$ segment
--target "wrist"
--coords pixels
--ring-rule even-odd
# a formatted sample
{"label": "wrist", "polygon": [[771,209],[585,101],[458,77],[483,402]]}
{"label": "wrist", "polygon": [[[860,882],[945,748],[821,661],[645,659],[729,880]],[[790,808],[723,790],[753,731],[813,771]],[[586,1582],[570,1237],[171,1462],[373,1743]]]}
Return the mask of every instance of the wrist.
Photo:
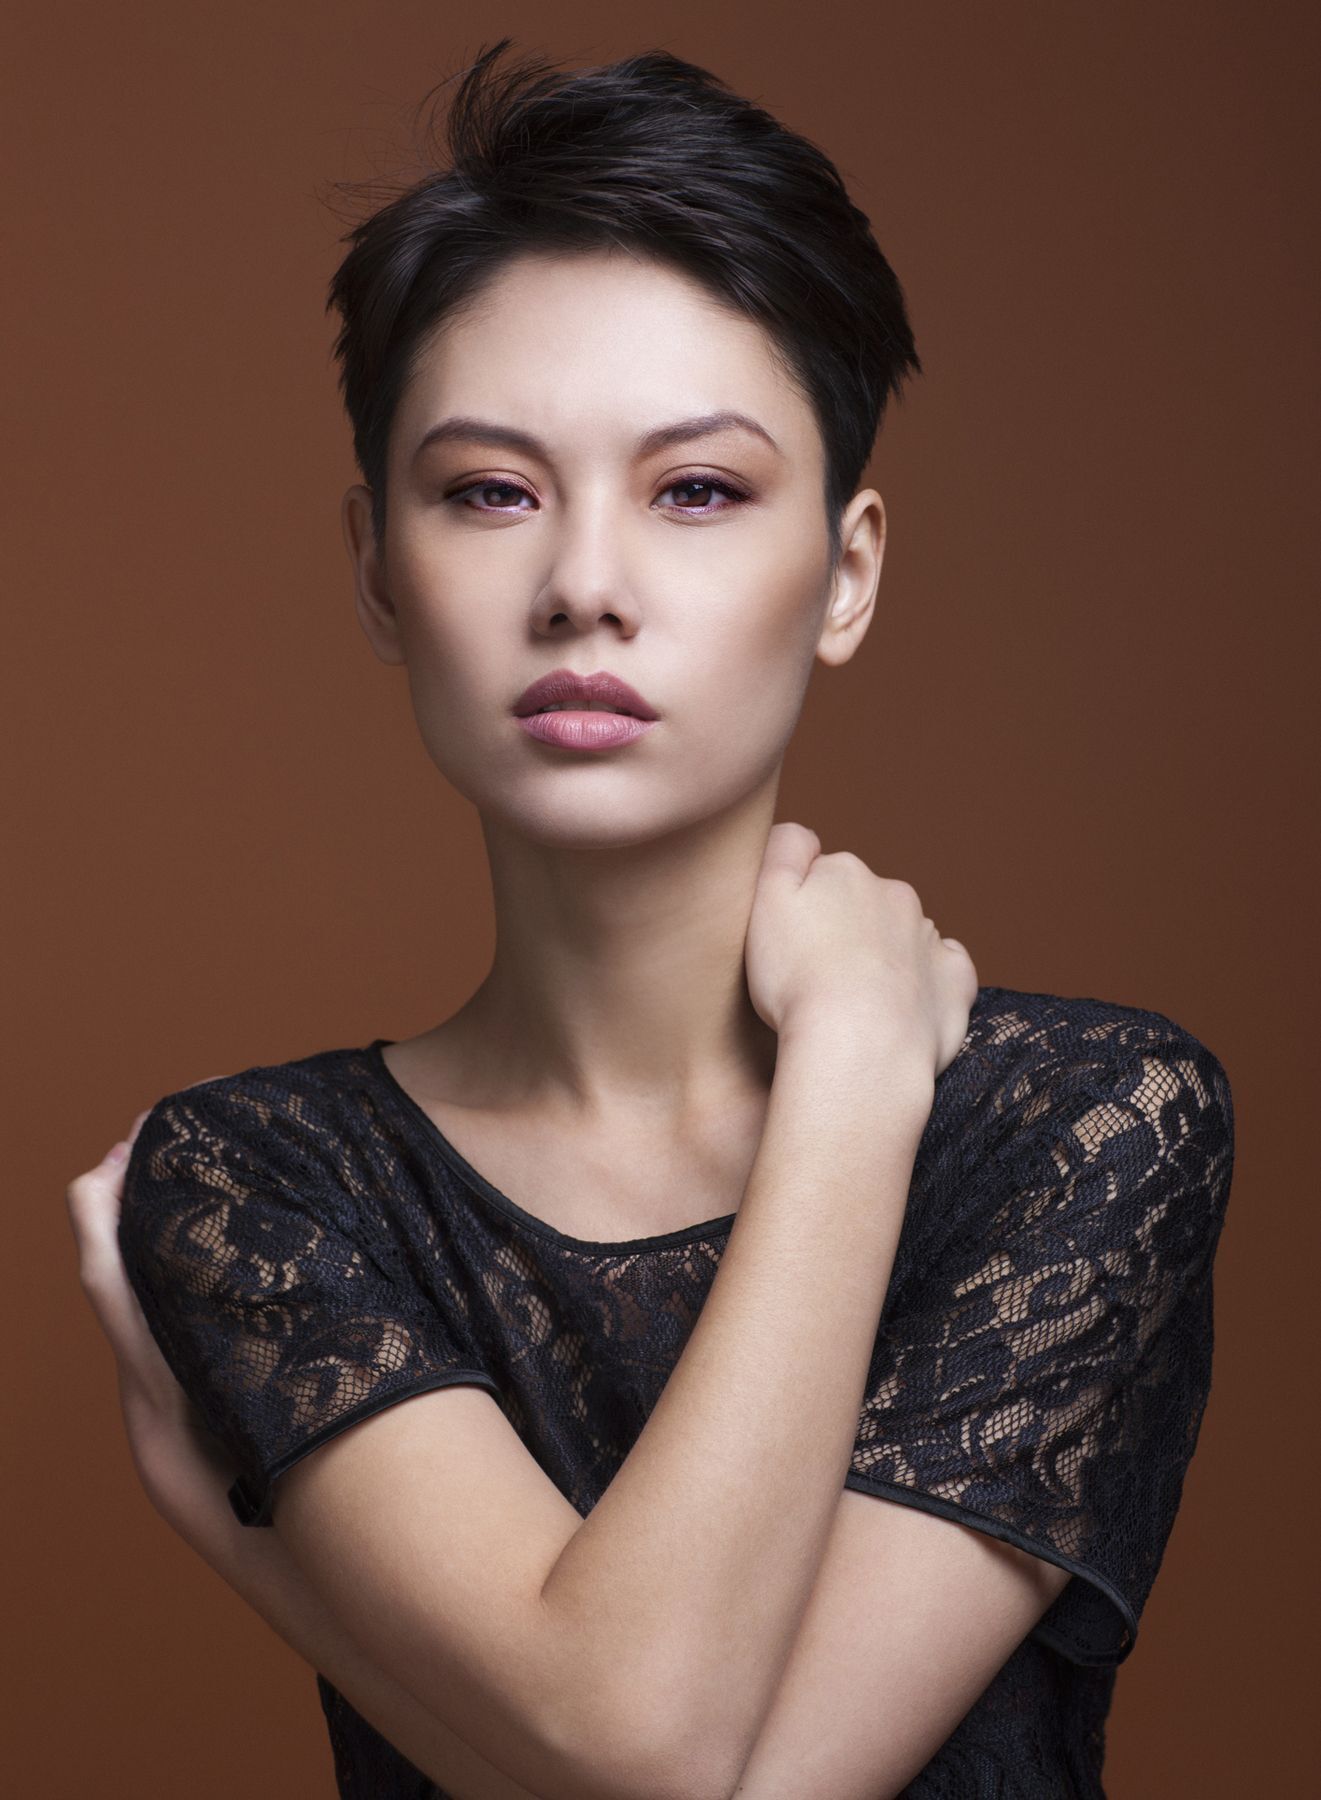
{"label": "wrist", "polygon": [[891,1019],[859,1005],[813,1001],[800,1008],[784,1022],[778,1036],[775,1082],[865,1083],[869,1110],[879,1109],[900,1124],[907,1123],[920,1134],[934,1104],[935,1072],[922,1052],[896,1033]]}

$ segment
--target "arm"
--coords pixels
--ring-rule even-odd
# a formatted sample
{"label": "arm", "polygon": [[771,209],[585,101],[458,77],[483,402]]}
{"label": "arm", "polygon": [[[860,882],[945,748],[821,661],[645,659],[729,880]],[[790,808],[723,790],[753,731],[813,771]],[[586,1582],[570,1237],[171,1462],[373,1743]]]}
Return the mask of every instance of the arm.
{"label": "arm", "polygon": [[168,1484],[169,1501],[158,1485],[152,1497],[158,1511],[234,1591],[312,1668],[321,1672],[359,1714],[419,1770],[456,1800],[537,1800],[536,1796],[479,1754],[366,1656],[295,1564],[277,1532],[245,1529],[236,1519],[225,1495],[234,1471],[207,1465],[179,1441],[171,1448],[162,1445],[162,1458],[174,1472]]}
{"label": "arm", "polygon": [[[1065,1585],[1068,1571],[953,1521],[847,1490],[839,1498],[824,1559],[771,1709],[734,1792],[738,1800],[889,1800],[927,1763],[997,1670]],[[238,1524],[225,1496],[234,1473],[212,1440],[209,1456],[193,1433],[172,1425],[148,1454],[139,1443],[136,1460],[159,1471],[147,1488],[157,1511],[302,1660],[323,1674],[388,1742],[455,1800],[537,1800],[536,1796],[482,1756],[365,1656],[296,1565],[276,1532],[246,1530]]]}
{"label": "arm", "polygon": [[1067,1570],[961,1523],[847,1488],[838,1498],[827,1551],[768,1717],[733,1793],[737,1800],[895,1800],[929,1762],[1070,1579]]}
{"label": "arm", "polygon": [[[1066,1572],[992,1538],[921,1512],[846,1491],[840,1497],[828,1548],[773,1706],[735,1792],[749,1800],[795,1800],[826,1792],[835,1800],[878,1800],[898,1791],[927,1760],[1012,1648],[1064,1585]],[[166,1368],[114,1255],[113,1237],[92,1296],[118,1361],[130,1449],[149,1498],[159,1514],[307,1664],[322,1671],[362,1716],[419,1769],[457,1800],[536,1800],[534,1795],[480,1755],[365,1656],[296,1565],[276,1532],[246,1530],[238,1524],[225,1496],[235,1473],[231,1460],[194,1414]],[[81,1181],[89,1210],[80,1226],[84,1239],[93,1243],[117,1199],[117,1185],[104,1165]]]}
{"label": "arm", "polygon": [[[1062,1590],[1068,1571],[979,1532],[917,1510],[845,1490],[839,1498],[827,1550],[773,1705],[735,1791],[747,1800],[796,1800],[827,1792],[835,1800],[886,1800],[923,1767],[1013,1648]],[[98,1309],[119,1363],[130,1447],[152,1505],[163,1518],[308,1665],[323,1672],[359,1713],[425,1775],[458,1800],[537,1800],[534,1795],[474,1750],[365,1655],[295,1564],[277,1532],[246,1530],[237,1523],[226,1496],[235,1471],[224,1450],[197,1419],[164,1365],[121,1270],[96,1290]],[[154,1404],[146,1400],[144,1382],[153,1372],[160,1385]],[[107,1207],[115,1197],[107,1180],[98,1197]]]}
{"label": "arm", "polygon": [[707,1768],[715,1794],[726,1794],[750,1754],[781,1677],[827,1543],[854,1443],[867,1369],[889,1280],[916,1150],[931,1103],[930,1080],[896,1056],[877,1079],[878,1033],[867,1020],[814,1015],[809,1025],[782,1038],[762,1141],[716,1277],[687,1344],[640,1437],[606,1493],[557,1558],[543,1592],[581,1662],[651,1700],[657,1741],[686,1742],[693,1765]]}
{"label": "arm", "polygon": [[[404,1683],[388,1672],[399,1652],[394,1635],[385,1662],[369,1654],[317,1588],[316,1575],[299,1567],[278,1531],[250,1531],[238,1524],[224,1495],[234,1472],[219,1444],[204,1431],[168,1372],[123,1276],[111,1225],[102,1220],[95,1233],[106,1238],[99,1282],[88,1288],[119,1357],[133,1455],[153,1503],[177,1532],[313,1667],[321,1670],[363,1716],[420,1769],[464,1800],[521,1800],[531,1792],[458,1735]],[[800,1244],[815,1241],[809,1220],[838,1222],[838,1215],[820,1210],[825,1198],[860,1190],[871,1198],[858,1209],[862,1236],[847,1225],[843,1235],[851,1262],[864,1249],[866,1224],[875,1218],[881,1196],[868,1173],[877,1163],[848,1156],[849,1130],[833,1126],[858,1110],[846,1097],[862,1081],[875,1086],[867,1033],[854,1035],[841,1024],[826,1040],[784,1042],[777,1067],[777,1095],[741,1217],[755,1221],[758,1195],[783,1196],[783,1205],[766,1217]],[[781,1375],[759,1368],[755,1352],[745,1363],[768,1411],[776,1387],[799,1392],[805,1369],[786,1340],[781,1274],[765,1286],[761,1311],[783,1359]],[[900,1149],[893,1165],[901,1204],[924,1109],[902,1105],[905,1084],[899,1083],[895,1095]],[[838,1451],[839,1465],[821,1488],[830,1524],[856,1426],[858,1394],[848,1397]],[[884,1293],[902,1204],[886,1218],[884,1255],[873,1272],[872,1298],[860,1302],[876,1313]],[[797,1158],[832,1171],[828,1190],[813,1176],[816,1206],[807,1214],[790,1178]],[[795,1279],[799,1314],[839,1316],[836,1288],[812,1298]],[[381,1414],[401,1421],[427,1399],[452,1407],[454,1389]],[[865,1322],[857,1336],[860,1384],[875,1326]],[[368,1439],[372,1420],[343,1435],[344,1446]],[[639,1482],[641,1503],[647,1505],[651,1480],[665,1481],[664,1473]],[[116,1300],[107,1291],[112,1262],[119,1277]],[[576,1513],[562,1503],[577,1532],[587,1529]],[[688,1622],[695,1634],[706,1629],[701,1614]],[[873,1145],[882,1134],[862,1132],[860,1142]],[[683,1523],[670,1516],[670,1526],[682,1542]],[[695,1484],[692,1490],[697,1515],[705,1505]],[[288,1505],[289,1483],[280,1487],[282,1512]],[[707,1576],[695,1568],[691,1576],[700,1589]],[[750,1552],[754,1574],[765,1551]],[[830,1354],[823,1336],[818,1350],[828,1363]],[[776,1679],[771,1670],[765,1689],[767,1699]],[[101,1194],[103,1204],[117,1199],[117,1192]],[[151,1401],[128,1401],[130,1391]],[[470,1394],[485,1412],[489,1402]],[[350,1617],[360,1600],[347,1603]],[[689,1440],[680,1423],[680,1442]]]}
{"label": "arm", "polygon": [[[881,1368],[882,1386],[866,1400],[871,1442],[884,1451],[876,1473],[898,1483],[889,1497],[845,1490],[818,1581],[771,1713],[736,1792],[744,1800],[890,1800],[924,1768],[1004,1662],[1056,1601],[1047,1641],[1073,1660],[1111,1667],[1127,1655],[1172,1525],[1210,1387],[1211,1269],[1228,1199],[1234,1148],[1231,1094],[1223,1066],[1188,1034],[1146,1014],[1103,1046],[1089,1029],[1068,1068],[1056,1057],[1012,1077],[1017,1099],[1054,1126],[1049,1136],[1025,1134],[990,1236],[966,1241],[894,1318],[900,1360]],[[1048,1717],[1058,1704],[1058,1659],[1033,1698],[1032,1659],[997,1700],[1030,1734],[1034,1704]],[[969,1502],[963,1521],[918,1510],[935,1495]],[[1026,1534],[1037,1555],[995,1538],[996,1528]],[[1095,1023],[1093,1004],[1080,1002],[1081,1028]],[[1067,1784],[1063,1748],[1051,1778]],[[954,1749],[943,1776],[965,1764]],[[973,1292],[990,1303],[969,1311]]]}
{"label": "arm", "polygon": [[[700,1800],[729,1793],[757,1738],[821,1559],[849,1456],[916,1153],[939,1071],[955,1054],[976,988],[975,970],[956,940],[940,939],[909,884],[878,879],[850,852],[822,858],[815,833],[777,824],[769,838],[745,944],[749,994],[780,1042],[764,1137],[712,1288],[665,1389],[614,1480],[585,1521],[531,1454],[495,1395],[368,1257],[307,1176],[297,1114],[253,1135],[271,1096],[225,1081],[169,1097],[150,1113],[129,1171],[119,1236],[156,1336],[187,1391],[254,1467],[279,1466],[268,1515],[302,1573],[368,1659],[481,1755],[546,1800]],[[435,1381],[391,1395],[392,1370],[434,1367]],[[289,1247],[269,1280],[263,1245]],[[380,1392],[374,1410],[345,1403]]]}
{"label": "arm", "polygon": [[370,1661],[488,1760],[546,1800],[727,1794],[747,1760],[772,1699],[823,1553],[852,1450],[866,1374],[934,1079],[898,1053],[886,1060],[884,1028],[857,1010],[817,1014],[782,1037],[763,1139],[711,1291],[658,1403],[607,1491],[584,1521],[535,1463],[490,1395],[458,1386],[420,1395],[361,1421],[294,1465],[279,1479],[273,1519],[296,1564]]}
{"label": "arm", "polygon": [[[943,1310],[945,1286],[961,1294],[991,1277],[1009,1292],[1048,1269],[1062,1324],[1043,1356],[1041,1308],[999,1307],[975,1329],[993,1329],[1002,1390],[946,1388],[921,1360],[886,1402],[885,1439],[916,1464],[904,1481],[916,1497],[927,1491],[918,1441],[936,1428],[948,1446],[963,1445],[961,1480],[976,1481],[985,1444],[985,1414],[1009,1400],[1034,1412],[1036,1428],[997,1453],[1008,1523],[1018,1524],[1021,1499],[1036,1491],[1043,1462],[1066,1469],[1077,1459],[1079,1374],[1098,1430],[1085,1433],[1093,1465],[1128,1457],[1138,1483],[1161,1483],[1170,1472],[1158,1444],[1177,1439],[1187,1462],[1205,1395],[1206,1370],[1181,1367],[1199,1324],[1203,1273],[1214,1248],[1233,1163],[1228,1085],[1214,1060],[1181,1044],[1130,1050],[1125,1066],[1062,1096],[1059,1137],[1018,1175],[1024,1203],[983,1251],[988,1268],[963,1260],[938,1273],[923,1306]],[[997,1539],[986,1514],[971,1513],[966,1523],[846,1490],[837,1503],[828,1546],[768,1717],[734,1792],[751,1800],[888,1800],[922,1769],[1009,1655],[1066,1587],[1070,1571],[1051,1559],[1052,1526],[1042,1520],[1039,1556]],[[216,1512],[233,1466],[209,1473],[181,1429],[135,1435],[133,1409],[125,1409],[140,1469],[144,1444],[167,1443],[174,1455],[145,1456],[148,1490],[159,1510],[314,1665],[325,1668],[373,1723],[462,1800],[506,1800],[525,1792],[473,1754],[442,1726],[426,1738],[427,1718],[408,1720],[408,1695],[370,1666],[353,1668],[357,1651],[270,1533],[236,1532],[228,1508]],[[1096,1520],[1086,1511],[1079,1540],[1059,1491],[1054,1516],[1068,1555],[1115,1578],[1132,1612],[1140,1609],[1170,1518],[1148,1519],[1148,1541],[1133,1546],[1131,1507]],[[163,1366],[146,1328],[117,1330],[103,1317],[130,1388],[149,1388]],[[1096,1333],[1065,1328],[1076,1307],[1093,1308],[1099,1279],[1113,1315],[1109,1363],[1094,1366]],[[1162,1106],[1179,1086],[1204,1109],[1194,1128],[1181,1136],[1161,1129]],[[1114,1182],[1113,1202],[1100,1213],[1072,1183],[1102,1171]],[[104,1316],[133,1295],[101,1274],[88,1290]],[[1181,1385],[1169,1406],[1152,1410],[1152,1375]],[[219,1555],[187,1527],[189,1518],[213,1521]],[[1152,1216],[1177,1224],[1153,1244],[1145,1233]],[[169,1410],[164,1386],[148,1409],[148,1424]],[[84,1260],[86,1280],[100,1259],[94,1242]],[[1041,1173],[1058,1191],[1042,1206]],[[1139,1059],[1145,1075],[1135,1088],[1131,1071]]]}
{"label": "arm", "polygon": [[159,1515],[311,1668],[321,1671],[363,1717],[430,1779],[460,1800],[537,1800],[535,1796],[481,1756],[366,1657],[296,1564],[277,1532],[241,1527],[229,1503],[228,1492],[236,1473],[232,1460],[193,1407],[166,1363],[127,1278],[116,1237],[125,1157],[146,1113],[137,1116],[129,1135],[96,1166],[71,1182],[67,1198],[83,1289],[114,1352],[124,1426],[131,1457],[149,1500]]}

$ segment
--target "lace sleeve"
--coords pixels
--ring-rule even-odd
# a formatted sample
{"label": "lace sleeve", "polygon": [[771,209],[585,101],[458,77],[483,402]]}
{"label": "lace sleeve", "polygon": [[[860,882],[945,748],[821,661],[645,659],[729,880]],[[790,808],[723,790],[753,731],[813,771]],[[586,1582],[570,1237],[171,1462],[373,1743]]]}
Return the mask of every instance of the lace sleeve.
{"label": "lace sleeve", "polygon": [[1018,1076],[1009,1089],[1013,1121],[990,1208],[962,1225],[944,1250],[882,1317],[847,1486],[931,1510],[1038,1554],[1075,1575],[1032,1634],[1077,1663],[1112,1666],[1128,1656],[1171,1529],[1209,1393],[1213,1337],[1212,1264],[1228,1201],[1233,1155],[1233,1117],[1229,1082],[1217,1058],[1193,1037],[1167,1022],[1117,1033],[1094,1058]]}
{"label": "lace sleeve", "polygon": [[118,1237],[126,1272],[165,1360],[210,1429],[231,1453],[239,1472],[228,1499],[245,1525],[270,1525],[273,1484],[293,1463],[347,1427],[392,1403],[454,1382],[474,1382],[498,1394],[498,1385],[459,1344],[433,1305],[395,1272],[387,1275],[354,1225],[352,1200],[316,1162],[309,1133],[298,1131],[297,1105],[284,1108],[233,1076],[158,1100],[142,1124],[126,1170]]}

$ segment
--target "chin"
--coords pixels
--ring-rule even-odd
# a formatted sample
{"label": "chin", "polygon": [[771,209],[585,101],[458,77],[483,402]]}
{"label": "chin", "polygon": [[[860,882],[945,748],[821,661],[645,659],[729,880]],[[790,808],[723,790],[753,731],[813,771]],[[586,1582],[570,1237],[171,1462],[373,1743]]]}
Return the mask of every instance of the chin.
{"label": "chin", "polygon": [[507,799],[489,794],[471,797],[483,819],[498,829],[552,849],[623,849],[648,843],[699,824],[710,812],[708,797],[704,796],[702,805],[677,812],[672,804],[662,810],[638,804],[643,795],[618,793],[605,797],[580,791],[577,795],[560,794],[552,805],[510,805]]}

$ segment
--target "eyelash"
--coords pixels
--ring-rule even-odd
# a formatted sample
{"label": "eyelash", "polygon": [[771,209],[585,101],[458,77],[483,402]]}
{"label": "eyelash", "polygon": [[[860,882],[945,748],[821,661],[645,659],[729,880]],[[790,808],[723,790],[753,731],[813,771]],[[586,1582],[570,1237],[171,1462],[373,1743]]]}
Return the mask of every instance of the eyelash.
{"label": "eyelash", "polygon": [[[686,488],[708,488],[727,497],[737,505],[747,501],[750,495],[728,482],[711,477],[685,477],[669,483],[666,490]],[[469,495],[491,488],[505,489],[533,497],[519,483],[505,480],[486,480],[468,484],[444,497],[448,502],[463,503]],[[704,508],[684,506],[669,509],[689,516],[706,517],[734,509],[734,505]],[[475,507],[468,510],[498,515],[516,509]]]}

